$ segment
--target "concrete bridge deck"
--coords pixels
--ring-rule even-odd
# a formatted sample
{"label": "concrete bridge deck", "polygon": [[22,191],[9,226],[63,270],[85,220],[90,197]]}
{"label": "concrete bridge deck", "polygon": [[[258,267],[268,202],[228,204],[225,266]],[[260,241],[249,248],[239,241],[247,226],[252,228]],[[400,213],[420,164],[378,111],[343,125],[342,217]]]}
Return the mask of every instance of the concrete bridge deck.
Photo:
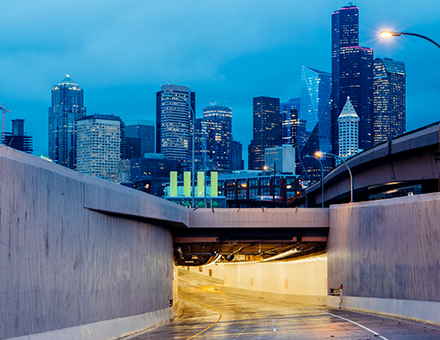
{"label": "concrete bridge deck", "polygon": [[[352,171],[353,177],[354,202],[367,201],[371,195],[393,191],[410,186],[421,185],[423,193],[435,192],[439,189],[440,171],[440,157],[439,153],[440,147],[439,143],[440,137],[440,122],[405,134],[387,142],[382,143],[360,153],[347,160],[348,165]],[[324,177],[324,197],[325,207],[333,204],[346,203],[350,201],[350,184],[348,171],[343,163]],[[321,182],[319,182],[306,189],[305,194],[308,199],[300,206],[315,207],[320,207],[322,202]]]}

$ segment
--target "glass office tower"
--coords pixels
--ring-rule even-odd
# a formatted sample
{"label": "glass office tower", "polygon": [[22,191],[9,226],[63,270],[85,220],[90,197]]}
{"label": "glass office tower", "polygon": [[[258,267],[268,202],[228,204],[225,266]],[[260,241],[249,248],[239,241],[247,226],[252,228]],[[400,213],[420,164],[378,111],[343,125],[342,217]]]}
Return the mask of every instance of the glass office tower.
{"label": "glass office tower", "polygon": [[189,104],[195,113],[195,93],[190,91],[189,86],[169,85],[161,85],[161,91],[156,92],[156,153],[160,153],[164,154],[166,158],[170,159],[183,160],[191,157],[192,147],[192,114]]}
{"label": "glass office tower", "polygon": [[306,137],[305,131],[305,121],[301,120],[299,116],[300,106],[300,98],[292,98],[288,102],[280,103],[280,112],[282,116],[282,139],[283,145],[287,144],[291,144],[295,150],[295,165],[296,173],[301,173],[301,164],[299,158],[299,145],[304,145]]}
{"label": "glass office tower", "polygon": [[406,116],[405,93],[405,81],[406,75],[404,62],[394,60],[387,58],[377,58],[374,62],[374,78],[373,82],[374,100],[374,145],[391,139],[406,132]]}
{"label": "glass office tower", "polygon": [[211,161],[212,166],[216,169],[221,170],[230,170],[232,167],[232,151],[231,147],[232,139],[232,112],[231,108],[219,106],[208,106],[203,108],[203,119],[202,123],[203,137],[205,141],[207,150],[207,156]]}
{"label": "glass office tower", "polygon": [[248,148],[248,168],[251,170],[262,170],[265,164],[264,157],[264,148],[278,146],[282,145],[282,126],[280,110],[280,103],[279,98],[265,97],[262,96],[253,98],[253,138]]}
{"label": "glass office tower", "polygon": [[[140,156],[138,157],[143,157],[147,153],[154,153],[154,145],[155,140],[154,135],[155,131],[155,125],[154,121],[142,120],[130,120],[125,122],[125,139],[132,138],[140,139]],[[126,157],[129,158],[134,158],[132,157]]]}
{"label": "glass office tower", "polygon": [[[321,176],[321,167],[318,161],[312,158],[305,158],[304,155],[313,155],[316,151],[331,152],[331,112],[330,108],[332,87],[331,84],[331,74],[326,72],[321,71],[303,66],[301,77],[300,119],[306,122],[306,137],[299,143],[299,159],[301,164],[300,173],[304,178],[308,178],[313,182],[320,180]],[[332,161],[327,157],[322,159],[325,174],[331,170]]]}
{"label": "glass office tower", "polygon": [[49,136],[48,140],[49,144],[49,158],[54,162],[71,169],[76,169],[76,137],[77,133],[76,126],[76,121],[85,116],[86,112],[83,102],[83,90],[67,75],[59,84],[52,87],[52,95],[51,106],[49,109],[49,125],[48,132]]}
{"label": "glass office tower", "polygon": [[338,124],[337,120],[341,112],[347,98],[350,97],[353,106],[360,118],[359,127],[359,148],[366,149],[373,145],[373,87],[372,83],[373,79],[373,50],[368,48],[359,47],[359,8],[351,4],[341,8],[332,14],[332,115],[331,113],[332,145],[333,153],[339,154],[338,129]]}

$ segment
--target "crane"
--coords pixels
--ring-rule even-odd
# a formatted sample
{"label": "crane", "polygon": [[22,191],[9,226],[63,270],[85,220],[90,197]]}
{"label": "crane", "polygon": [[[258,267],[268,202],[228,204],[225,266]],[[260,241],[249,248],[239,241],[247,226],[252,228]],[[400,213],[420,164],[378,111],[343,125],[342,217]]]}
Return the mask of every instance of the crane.
{"label": "crane", "polygon": [[4,103],[3,104],[0,108],[2,111],[2,137],[1,144],[5,145],[5,112],[11,113],[11,111],[7,110]]}

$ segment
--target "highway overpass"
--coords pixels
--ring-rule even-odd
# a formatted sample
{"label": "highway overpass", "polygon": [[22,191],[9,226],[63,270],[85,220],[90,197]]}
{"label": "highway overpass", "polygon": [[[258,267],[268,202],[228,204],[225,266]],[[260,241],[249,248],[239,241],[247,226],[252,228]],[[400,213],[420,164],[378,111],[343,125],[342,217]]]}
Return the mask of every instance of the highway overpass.
{"label": "highway overpass", "polygon": [[[387,142],[382,143],[360,153],[348,159],[347,163],[353,174],[354,201],[357,202],[370,200],[382,193],[386,194],[410,187],[419,186],[421,193],[437,192],[439,188],[440,172],[440,161],[439,146],[440,124],[436,123],[408,133]],[[324,177],[324,197],[325,207],[333,204],[346,203],[350,201],[350,184],[348,171],[343,163]],[[317,182],[305,190],[305,197],[297,206],[310,207],[320,207],[322,203],[321,183]]]}

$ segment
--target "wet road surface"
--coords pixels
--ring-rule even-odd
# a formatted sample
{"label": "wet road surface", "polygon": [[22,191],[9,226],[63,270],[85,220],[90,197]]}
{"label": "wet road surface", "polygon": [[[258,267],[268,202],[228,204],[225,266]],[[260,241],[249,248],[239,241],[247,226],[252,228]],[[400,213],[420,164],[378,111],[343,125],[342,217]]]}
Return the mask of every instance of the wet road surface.
{"label": "wet road surface", "polygon": [[214,284],[196,277],[185,271],[179,271],[179,311],[173,321],[165,325],[130,338],[130,340],[173,339],[194,339],[198,340],[217,339],[293,339],[297,340],[326,339],[368,339],[431,340],[440,339],[440,328],[419,323],[342,310],[288,303],[280,301],[258,299],[217,291]]}

